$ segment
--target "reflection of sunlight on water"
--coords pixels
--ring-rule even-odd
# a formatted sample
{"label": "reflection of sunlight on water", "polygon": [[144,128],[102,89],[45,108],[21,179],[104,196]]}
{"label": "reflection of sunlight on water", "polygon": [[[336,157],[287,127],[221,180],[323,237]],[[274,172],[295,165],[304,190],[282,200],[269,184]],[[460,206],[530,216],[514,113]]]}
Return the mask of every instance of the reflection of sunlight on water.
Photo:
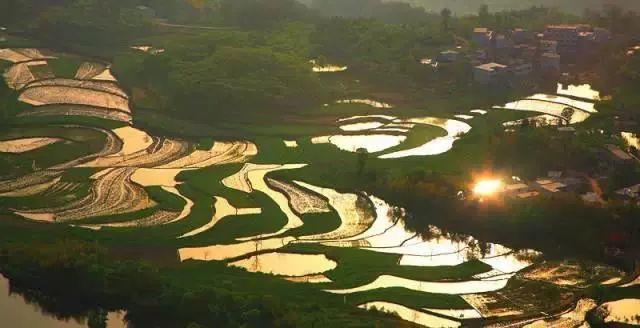
{"label": "reflection of sunlight on water", "polygon": [[113,131],[116,135],[122,142],[123,145],[121,150],[117,153],[110,156],[114,157],[119,157],[133,154],[146,149],[152,145],[153,139],[146,132],[129,126],[121,128],[115,129]]}
{"label": "reflection of sunlight on water", "polygon": [[334,208],[341,220],[341,224],[336,230],[326,233],[316,235],[304,236],[300,237],[300,240],[314,240],[312,241],[346,239],[357,235],[367,230],[373,223],[374,218],[372,217],[360,206],[362,198],[356,194],[346,193],[340,193],[332,189],[319,187],[298,181],[294,181],[297,185],[319,194],[327,198],[330,205]]}
{"label": "reflection of sunlight on water", "polygon": [[341,135],[318,137],[312,138],[312,143],[315,144],[330,143],[345,151],[355,152],[359,149],[365,149],[370,153],[379,152],[401,144],[406,138],[406,136],[389,135],[381,134],[374,134],[370,135]]}
{"label": "reflection of sunlight on water", "polygon": [[640,150],[640,138],[637,134],[625,132],[622,132],[621,135],[622,137],[628,145]]}
{"label": "reflection of sunlight on water", "polygon": [[312,275],[297,277],[284,277],[284,279],[292,282],[307,283],[315,284],[324,283],[329,283],[333,282],[333,281],[324,275],[320,274],[315,274],[317,275]]}
{"label": "reflection of sunlight on water", "polygon": [[249,258],[230,263],[229,265],[244,268],[250,272],[258,272],[276,275],[294,277],[299,277],[317,274],[332,270],[337,267],[337,263],[328,259],[324,254],[302,254],[280,253],[267,253],[253,256]]}
{"label": "reflection of sunlight on water", "polygon": [[588,100],[597,101],[601,99],[599,91],[593,90],[589,84],[579,85],[567,85],[567,88],[564,88],[564,85],[559,83],[557,87],[557,91],[556,93],[560,95],[571,96],[579,98],[588,99]]}
{"label": "reflection of sunlight on water", "polygon": [[558,317],[547,320],[539,320],[525,326],[523,328],[527,328],[564,327],[588,327],[589,325],[585,323],[586,314],[597,306],[596,302],[591,299],[580,299],[573,310],[565,313]]}
{"label": "reflection of sunlight on water", "polygon": [[377,108],[383,108],[387,109],[389,108],[393,108],[393,106],[387,103],[382,102],[369,99],[348,99],[346,100],[340,100],[336,102],[339,104],[363,104],[371,106]]}
{"label": "reflection of sunlight on water", "polygon": [[133,173],[130,180],[142,186],[159,186],[174,187],[181,183],[176,180],[177,176],[182,172],[188,170],[184,169],[159,169],[139,168]]}
{"label": "reflection of sunlight on water", "polygon": [[[42,328],[46,327],[57,328],[82,328],[87,327],[86,318],[57,319],[55,315],[47,313],[36,304],[38,303],[27,302],[23,296],[19,294],[12,293],[9,282],[4,276],[0,275],[0,317],[4,327],[19,328]],[[123,328],[128,326],[125,320],[125,311],[108,312],[106,319],[106,328]]]}
{"label": "reflection of sunlight on water", "polygon": [[[569,106],[561,104],[532,99],[525,99],[509,103],[500,108],[522,111],[529,111],[538,112],[554,116],[559,118],[563,118],[563,111]],[[586,119],[590,117],[590,114],[584,111],[578,110],[574,110],[569,122],[573,124],[585,121]]]}
{"label": "reflection of sunlight on water", "polygon": [[380,301],[371,302],[359,305],[359,308],[368,309],[375,309],[386,312],[395,313],[402,319],[420,325],[428,327],[458,327],[462,325],[459,322],[432,315],[419,311],[397,304]]}
{"label": "reflection of sunlight on water", "polygon": [[318,73],[323,73],[340,72],[345,71],[349,68],[346,66],[341,66],[329,64],[324,65],[320,65],[316,60],[311,60],[310,62],[313,66],[312,71]]}
{"label": "reflection of sunlight on water", "polygon": [[616,301],[604,303],[601,308],[607,309],[608,315],[605,319],[606,323],[618,322],[636,325],[640,324],[640,299],[633,299],[629,298]]}
{"label": "reflection of sunlight on water", "polygon": [[57,142],[62,141],[62,139],[54,138],[26,138],[22,139],[18,139],[12,140],[0,141],[0,152],[11,153],[22,153],[41,148]]}
{"label": "reflection of sunlight on water", "polygon": [[[503,106],[495,106],[495,108],[502,108],[523,111],[529,111],[538,112],[553,116],[557,119],[551,119],[548,117],[542,116],[538,118],[533,118],[533,121],[542,125],[558,125],[558,119],[565,119],[571,124],[579,123],[584,121],[591,116],[589,115],[597,112],[594,101],[600,100],[600,93],[594,90],[588,85],[575,86],[570,85],[565,89],[562,84],[558,84],[557,95],[543,94],[536,94],[526,98],[509,103]],[[514,122],[510,122],[505,125],[520,124],[522,120]],[[577,100],[569,97],[581,98],[583,100]]]}
{"label": "reflection of sunlight on water", "polygon": [[538,100],[556,103],[562,104],[591,113],[597,113],[594,103],[576,100],[566,97],[544,94],[536,94],[527,98],[529,99]]}
{"label": "reflection of sunlight on water", "polygon": [[530,126],[540,127],[551,126],[559,126],[568,121],[561,118],[551,115],[545,114],[543,115],[536,116],[514,121],[511,121],[503,123],[503,126],[508,127],[523,126],[526,120]]}
{"label": "reflection of sunlight on water", "polygon": [[357,123],[344,125],[340,126],[340,129],[344,131],[361,131],[373,129],[381,127],[385,125],[384,123],[378,122],[365,122],[361,123]]}
{"label": "reflection of sunlight on water", "polygon": [[420,281],[416,280],[403,278],[389,275],[381,275],[372,282],[358,287],[348,289],[334,290],[327,290],[328,292],[336,294],[348,294],[367,291],[382,288],[390,288],[399,287],[421,292],[442,294],[457,295],[475,293],[481,293],[499,290],[504,288],[509,280],[513,275],[509,274],[504,276],[499,279],[483,280],[476,280],[445,282]]}
{"label": "reflection of sunlight on water", "polygon": [[356,115],[358,116],[353,116],[345,118],[339,119],[338,122],[343,122],[352,120],[363,119],[377,119],[388,120],[390,121],[396,119],[396,117],[387,115]]}
{"label": "reflection of sunlight on water", "polygon": [[414,124],[421,124],[430,125],[442,128],[447,131],[447,136],[443,137],[439,137],[429,141],[422,145],[411,149],[399,151],[381,156],[378,158],[385,159],[391,159],[408,157],[413,156],[425,156],[442,154],[448,151],[452,148],[455,141],[462,135],[467,133],[471,130],[471,126],[461,121],[428,117],[423,117],[419,118],[413,118],[405,120],[396,120],[395,123]]}
{"label": "reflection of sunlight on water", "polygon": [[202,247],[180,248],[178,251],[180,261],[192,260],[209,261],[218,261],[235,258],[262,251],[275,250],[284,247],[296,239],[292,237],[284,237],[253,241],[248,241],[240,243],[228,245],[217,245]]}

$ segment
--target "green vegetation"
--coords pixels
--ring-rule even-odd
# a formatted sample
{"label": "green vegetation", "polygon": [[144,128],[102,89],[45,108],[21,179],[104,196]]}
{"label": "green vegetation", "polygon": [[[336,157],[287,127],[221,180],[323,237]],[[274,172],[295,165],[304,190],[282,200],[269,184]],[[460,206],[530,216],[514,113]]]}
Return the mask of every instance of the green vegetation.
{"label": "green vegetation", "polygon": [[169,211],[175,211],[179,212],[183,209],[186,204],[186,201],[174,194],[170,193],[159,187],[154,187],[145,188],[150,198],[157,202],[160,208]]}
{"label": "green vegetation", "polygon": [[400,255],[388,254],[359,249],[300,244],[287,247],[283,251],[289,250],[302,253],[323,254],[339,263],[337,268],[327,273],[327,276],[336,283],[331,288],[354,288],[372,282],[380,275],[392,275],[404,278],[425,281],[458,280],[468,279],[474,275],[489,271],[491,267],[479,261],[470,261],[457,266],[424,267],[406,266],[398,266]]}
{"label": "green vegetation", "polygon": [[[58,298],[70,299],[67,310],[75,310],[74,314],[98,308],[117,309],[123,305],[127,307],[127,318],[135,324],[168,327],[184,327],[195,324],[206,326],[221,325],[239,325],[269,327],[297,327],[332,322],[341,322],[363,327],[373,325],[375,317],[347,313],[343,310],[346,306],[336,302],[315,303],[329,299],[320,292],[306,288],[307,298],[294,297],[297,302],[284,301],[268,296],[256,297],[230,287],[246,279],[246,275],[236,271],[234,276],[210,276],[206,279],[193,276],[194,270],[187,265],[173,274],[182,272],[182,283],[164,274],[155,267],[137,262],[109,260],[104,250],[87,243],[63,239],[52,244],[40,242],[29,245],[14,244],[9,248],[3,247],[0,253],[0,262],[4,271],[21,290],[42,301],[45,308],[65,308],[55,303]],[[289,287],[290,283],[271,283],[266,279],[261,282],[262,292]],[[311,310],[320,307],[326,310],[320,311]],[[176,308],[175,303],[184,305]]]}
{"label": "green vegetation", "polygon": [[81,59],[64,57],[48,61],[48,65],[51,69],[56,77],[73,78],[82,63]]}
{"label": "green vegetation", "polygon": [[[259,153],[249,161],[258,164],[308,163],[303,169],[274,172],[268,176],[286,182],[297,180],[343,192],[363,191],[409,210],[402,224],[425,239],[434,238],[430,225],[439,227],[443,237],[462,242],[469,234],[478,239],[467,246],[486,254],[491,242],[517,249],[537,249],[550,258],[608,261],[632,272],[640,214],[637,206],[612,200],[607,207],[587,205],[575,194],[563,193],[531,199],[481,203],[457,196],[459,191],[468,192],[475,175],[488,174],[534,179],[550,170],[576,171],[588,175],[605,172],[610,178],[603,186],[603,198],[640,177],[636,163],[598,169],[604,144],[618,144],[615,116],[638,120],[639,55],[612,58],[608,73],[593,79],[613,90],[614,99],[598,104],[602,114],[576,127],[576,134],[564,134],[553,128],[518,127],[509,134],[501,124],[537,114],[496,109],[468,121],[473,130],[456,141],[454,148],[443,155],[382,161],[377,154],[344,152],[329,144],[312,144],[311,137],[341,133],[336,120],[353,115],[392,115],[402,119],[428,116],[448,118],[475,108],[487,108],[543,89],[550,81],[534,80],[502,88],[489,89],[472,83],[471,58],[477,46],[469,42],[471,27],[482,25],[501,31],[514,27],[539,28],[549,23],[586,21],[609,27],[616,16],[623,22],[636,16],[611,12],[582,18],[544,7],[514,12],[491,13],[485,6],[478,16],[459,16],[453,8],[432,13],[404,4],[370,0],[316,0],[307,8],[292,0],[231,0],[209,1],[155,0],[118,1],[76,0],[12,0],[0,3],[0,21],[60,53],[49,65],[57,77],[73,77],[80,63],[93,57],[112,63],[113,73],[130,96],[135,126],[156,137],[186,139],[194,150],[208,151],[216,141],[247,140],[256,143]],[[69,188],[27,197],[0,198],[0,269],[25,293],[59,314],[57,303],[72,307],[61,312],[76,315],[96,310],[125,308],[132,323],[155,327],[240,326],[247,327],[402,326],[396,318],[353,308],[368,301],[389,301],[416,307],[468,309],[468,304],[459,296],[416,292],[400,288],[381,289],[345,296],[326,293],[321,289],[348,288],[370,283],[382,274],[423,281],[466,281],[493,268],[478,259],[454,266],[423,267],[399,265],[401,255],[315,244],[292,243],[277,251],[325,255],[339,265],[324,274],[334,282],[317,285],[294,283],[267,274],[253,274],[227,266],[227,261],[177,261],[177,248],[237,244],[240,238],[275,233],[287,224],[287,217],[273,200],[261,192],[246,193],[223,186],[221,180],[238,172],[244,164],[226,164],[182,172],[177,178],[179,192],[194,203],[189,216],[172,224],[95,231],[58,224],[36,224],[10,214],[15,209],[60,207],[88,196],[97,169],[75,168],[62,171],[60,180]],[[0,176],[21,176],[103,150],[106,136],[97,129],[113,129],[127,124],[106,119],[75,116],[14,116],[31,108],[17,101],[18,93],[1,84],[0,89],[1,139],[43,136],[60,138],[65,141],[20,155],[0,154]],[[128,213],[87,218],[73,224],[117,223],[145,218],[159,211],[183,211],[186,200],[159,187],[146,187],[147,194],[159,205]],[[535,303],[551,314],[563,309],[564,290],[550,284],[514,279],[503,292],[529,305],[523,295],[535,295]],[[342,224],[337,212],[300,215],[304,225],[281,235],[297,237],[333,231]],[[176,238],[208,223],[215,217],[216,197],[222,197],[238,208],[261,208],[262,214],[224,217],[212,229],[188,238]],[[386,152],[412,148],[444,135],[444,129],[420,125],[409,132],[405,143]],[[461,52],[460,60],[435,67],[419,64],[422,58],[435,58],[441,51],[456,48]],[[356,104],[338,105],[336,99],[369,98],[394,104],[394,109],[378,109]],[[630,254],[613,259],[602,251],[615,235],[631,241],[617,246]],[[311,59],[320,64],[346,65],[349,70],[339,73],[313,73]],[[605,290],[585,290],[603,300],[634,293]],[[133,45],[150,45],[167,51],[155,55],[129,49]],[[287,148],[282,140],[297,140],[297,148]],[[611,45],[618,51],[627,45]],[[606,133],[592,133],[601,127]],[[0,63],[2,71],[10,64]]]}
{"label": "green vegetation", "polygon": [[431,126],[418,125],[411,129],[407,135],[407,139],[401,144],[397,146],[384,151],[384,153],[389,153],[415,148],[424,144],[429,141],[438,137],[442,137],[446,135],[446,131],[442,128]]}

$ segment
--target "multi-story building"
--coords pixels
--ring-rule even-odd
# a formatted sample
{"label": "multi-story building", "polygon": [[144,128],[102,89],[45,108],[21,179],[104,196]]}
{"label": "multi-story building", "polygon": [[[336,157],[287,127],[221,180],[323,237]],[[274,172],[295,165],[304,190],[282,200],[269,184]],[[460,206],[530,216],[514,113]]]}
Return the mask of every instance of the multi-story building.
{"label": "multi-story building", "polygon": [[475,81],[481,84],[490,84],[502,81],[506,78],[506,74],[508,73],[508,66],[496,63],[488,63],[474,67],[473,73]]}
{"label": "multi-story building", "polygon": [[511,37],[514,43],[519,44],[527,43],[532,41],[534,36],[533,33],[527,30],[520,28],[514,28],[511,33]]}
{"label": "multi-story building", "polygon": [[560,67],[561,57],[558,53],[543,53],[540,58],[540,68],[543,72],[552,73],[556,73],[560,71]]}
{"label": "multi-story building", "polygon": [[509,70],[513,76],[513,77],[518,78],[526,77],[527,76],[531,74],[533,70],[533,64],[530,62],[526,62],[528,61],[520,60],[522,61],[517,61],[514,63],[508,66]]}
{"label": "multi-story building", "polygon": [[437,58],[438,62],[453,62],[457,60],[459,55],[460,54],[456,51],[452,50],[441,51]]}
{"label": "multi-story building", "polygon": [[493,36],[493,31],[489,30],[488,28],[478,27],[473,29],[472,40],[477,44],[482,47],[486,47],[490,45],[491,40]]}
{"label": "multi-story building", "polygon": [[502,34],[495,34],[493,38],[494,45],[496,50],[503,50],[511,48],[513,44],[512,40],[507,37],[506,35]]}
{"label": "multi-story building", "polygon": [[543,53],[557,53],[558,51],[558,43],[557,41],[549,40],[541,40],[539,43],[540,52]]}
{"label": "multi-story building", "polygon": [[612,38],[612,34],[608,29],[595,27],[593,30],[594,36],[594,41],[599,44],[605,43],[611,41],[613,37]]}
{"label": "multi-story building", "polygon": [[558,53],[571,55],[576,53],[579,51],[581,42],[581,33],[590,31],[590,26],[586,25],[548,25],[544,33],[544,39],[558,42],[557,43],[557,49]]}

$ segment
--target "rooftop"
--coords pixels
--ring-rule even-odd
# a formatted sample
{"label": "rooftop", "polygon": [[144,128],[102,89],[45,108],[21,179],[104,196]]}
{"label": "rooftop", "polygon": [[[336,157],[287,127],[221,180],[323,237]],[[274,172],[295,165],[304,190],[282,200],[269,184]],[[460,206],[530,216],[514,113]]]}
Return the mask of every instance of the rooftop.
{"label": "rooftop", "polygon": [[548,24],[547,29],[561,29],[572,30],[581,28],[588,27],[588,25],[580,24],[560,24],[556,25],[549,25]]}
{"label": "rooftop", "polygon": [[605,146],[614,156],[622,160],[630,160],[634,158],[622,150],[617,146],[609,144]]}
{"label": "rooftop", "polygon": [[495,63],[487,63],[475,67],[478,69],[479,69],[487,71],[493,71],[506,68],[507,66],[501,64]]}
{"label": "rooftop", "polygon": [[544,53],[540,56],[544,57],[551,58],[558,58],[562,57],[558,54],[552,53],[546,52],[548,53]]}
{"label": "rooftop", "polygon": [[560,182],[553,182],[553,183],[541,185],[542,188],[550,192],[555,193],[560,191],[560,189],[566,187],[566,185]]}
{"label": "rooftop", "polygon": [[473,32],[476,33],[488,33],[489,31],[489,29],[484,27],[478,27],[474,28]]}
{"label": "rooftop", "polygon": [[506,191],[517,191],[528,188],[528,185],[527,185],[523,183],[518,183],[514,184],[506,185],[505,188]]}

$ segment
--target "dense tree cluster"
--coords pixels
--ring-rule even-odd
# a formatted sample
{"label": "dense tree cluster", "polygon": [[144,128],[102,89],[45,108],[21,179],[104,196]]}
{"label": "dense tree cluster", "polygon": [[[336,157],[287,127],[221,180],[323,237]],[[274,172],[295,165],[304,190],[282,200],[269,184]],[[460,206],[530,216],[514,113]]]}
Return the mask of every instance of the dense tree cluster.
{"label": "dense tree cluster", "polygon": [[[68,239],[49,243],[22,243],[0,248],[0,266],[3,272],[12,281],[12,290],[25,296],[28,301],[38,304],[43,310],[66,318],[82,316],[89,313],[89,321],[97,327],[105,321],[104,310],[127,309],[127,319],[136,327],[295,327],[328,326],[330,322],[340,322],[346,312],[330,311],[331,307],[326,304],[320,306],[311,298],[306,302],[296,304],[264,294],[260,291],[250,294],[236,293],[229,282],[221,281],[212,285],[187,287],[154,267],[140,262],[114,260],[107,251],[93,244],[77,240]],[[353,327],[371,326],[375,317],[357,323],[351,322]],[[219,269],[224,271],[224,264],[220,264]]]}

